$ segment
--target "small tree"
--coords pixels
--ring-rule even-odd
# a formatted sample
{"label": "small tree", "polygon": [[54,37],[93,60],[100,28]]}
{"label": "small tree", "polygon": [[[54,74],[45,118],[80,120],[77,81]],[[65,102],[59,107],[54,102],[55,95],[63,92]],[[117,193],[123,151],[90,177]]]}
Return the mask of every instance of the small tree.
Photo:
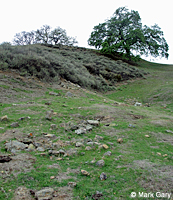
{"label": "small tree", "polygon": [[36,33],[35,31],[36,37],[36,43],[41,43],[48,44],[50,41],[51,27],[48,25],[42,25],[44,26],[40,28],[42,29],[37,29]]}
{"label": "small tree", "polygon": [[150,54],[155,57],[160,56],[168,58],[169,54],[167,53],[169,48],[167,43],[163,36],[163,33],[158,25],[155,25],[150,28],[146,26],[143,27],[142,25],[140,16],[138,12],[133,10],[131,12],[125,7],[121,7],[116,10],[114,14],[110,19],[105,22],[94,27],[94,31],[92,32],[88,42],[89,45],[94,46],[102,51],[102,52],[110,54],[116,52],[120,52],[125,53],[126,57],[130,60],[132,55],[133,57],[133,52],[136,51],[141,55],[145,54],[146,55]]}
{"label": "small tree", "polygon": [[27,45],[37,43],[50,44],[54,43],[55,45],[58,44],[73,46],[73,45],[78,43],[75,38],[67,36],[66,31],[63,29],[59,27],[51,31],[51,30],[50,26],[46,25],[45,25],[39,29],[37,29],[37,31],[26,32],[24,31],[15,35],[13,42],[16,45]]}
{"label": "small tree", "polygon": [[15,45],[25,45],[34,44],[35,42],[35,33],[34,31],[28,32],[22,31],[24,32],[18,33],[16,34],[14,39],[13,41]]}

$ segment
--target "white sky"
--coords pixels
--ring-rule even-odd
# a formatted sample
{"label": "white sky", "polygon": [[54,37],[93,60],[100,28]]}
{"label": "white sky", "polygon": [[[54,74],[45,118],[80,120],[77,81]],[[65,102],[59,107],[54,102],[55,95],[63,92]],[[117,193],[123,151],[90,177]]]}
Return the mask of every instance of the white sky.
{"label": "white sky", "polygon": [[[78,46],[90,48],[87,43],[87,41],[92,31],[94,26],[105,21],[107,19],[111,17],[117,8],[124,6],[127,6],[128,9],[138,11],[142,20],[142,24],[149,26],[154,25],[155,23],[159,25],[169,46],[169,60],[157,58],[155,62],[165,63],[169,64],[173,64],[173,36],[172,21],[173,17],[172,6],[172,0],[163,0],[165,1],[157,0],[51,0],[47,1],[43,0],[0,0],[0,5],[1,9],[0,14],[0,25],[1,29],[0,34],[0,43],[5,42],[3,41],[11,42],[15,34],[24,31],[30,31],[38,29],[45,24],[50,25],[53,29],[59,26],[67,31],[68,36],[76,37],[78,42]],[[150,57],[147,58],[150,60]]]}

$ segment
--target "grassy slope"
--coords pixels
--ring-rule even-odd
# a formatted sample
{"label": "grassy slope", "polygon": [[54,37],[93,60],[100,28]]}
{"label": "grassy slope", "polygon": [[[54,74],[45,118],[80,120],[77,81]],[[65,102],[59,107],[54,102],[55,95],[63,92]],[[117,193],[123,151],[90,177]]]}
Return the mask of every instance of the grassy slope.
{"label": "grassy slope", "polygon": [[[131,192],[153,192],[154,194],[158,191],[167,192],[172,192],[173,184],[172,176],[173,174],[173,152],[173,147],[172,134],[165,131],[169,129],[173,131],[173,115],[172,111],[173,105],[172,97],[173,73],[172,74],[173,66],[155,64],[142,61],[140,68],[150,72],[150,75],[145,79],[133,81],[127,81],[126,84],[120,84],[117,91],[112,92],[108,94],[96,94],[82,89],[70,90],[77,95],[72,98],[66,98],[64,94],[68,91],[63,89],[60,90],[48,88],[44,96],[32,100],[35,104],[28,105],[22,102],[15,106],[3,103],[0,108],[1,116],[7,114],[9,118],[9,122],[0,122],[0,127],[4,127],[4,130],[0,130],[0,134],[4,134],[8,130],[12,130],[9,125],[21,117],[29,116],[32,118],[28,121],[20,121],[20,127],[15,129],[26,134],[32,132],[36,137],[41,137],[43,132],[52,133],[58,136],[60,141],[69,141],[89,138],[94,140],[96,134],[104,137],[103,141],[100,142],[109,146],[108,150],[103,149],[99,150],[97,146],[92,150],[88,151],[85,150],[86,144],[82,147],[78,147],[78,155],[71,156],[67,159],[58,162],[55,157],[51,158],[48,156],[42,157],[33,152],[29,153],[37,158],[33,171],[19,174],[16,178],[11,175],[8,178],[0,180],[0,184],[6,192],[0,192],[0,199],[5,199],[8,194],[8,199],[11,199],[16,188],[23,185],[30,189],[38,190],[44,187],[52,187],[55,189],[59,187],[65,187],[69,181],[73,181],[77,182],[77,186],[73,190],[74,199],[91,199],[93,194],[97,191],[101,191],[105,199],[130,199]],[[70,121],[75,124],[84,119],[92,119],[96,116],[106,116],[105,121],[101,121],[100,127],[96,127],[91,131],[84,135],[77,135],[72,131],[67,131],[59,125]],[[69,167],[71,170],[70,174],[71,178],[60,181],[54,179],[49,178],[68,171]],[[53,117],[53,121],[44,120],[46,111],[52,109],[59,114]],[[97,160],[104,159],[105,163],[104,167],[100,168],[95,165],[89,163],[95,158]],[[136,101],[144,103],[150,103],[152,107],[136,107],[130,103]],[[86,170],[90,173],[90,176],[84,176],[79,172],[75,172],[71,169]],[[49,169],[46,165],[51,165],[57,162],[60,166],[60,169]],[[108,178],[104,181],[100,181],[99,177],[102,172],[105,172]],[[62,96],[50,96],[48,91],[60,92]],[[50,125],[53,123],[57,124],[59,130],[54,130],[50,131]],[[75,144],[71,143],[70,146],[63,146],[64,150],[75,148]],[[111,157],[102,155],[109,150],[112,152]],[[4,140],[1,143],[1,153],[4,153]],[[117,138],[123,138],[123,144],[117,143]],[[44,106],[46,101],[51,101],[52,105]],[[128,128],[129,124],[135,125],[135,128]],[[76,117],[72,114],[79,114],[84,117]],[[125,103],[117,106],[116,101]],[[85,156],[80,153],[85,151]],[[112,126],[104,126],[109,123]],[[160,95],[157,97],[152,97],[155,95]],[[149,138],[144,136],[149,134]],[[109,142],[114,143],[111,146]]]}

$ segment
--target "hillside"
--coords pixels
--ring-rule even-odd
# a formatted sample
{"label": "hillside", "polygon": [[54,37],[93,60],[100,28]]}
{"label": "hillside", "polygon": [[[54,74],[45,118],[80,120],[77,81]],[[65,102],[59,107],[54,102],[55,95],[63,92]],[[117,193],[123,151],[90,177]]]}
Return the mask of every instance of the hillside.
{"label": "hillside", "polygon": [[[30,200],[38,199],[65,200],[82,200],[103,199],[107,200],[124,199],[171,199],[173,194],[173,65],[161,65],[141,60],[136,67],[132,66],[119,60],[112,60],[91,50],[74,47],[70,49],[66,47],[56,48],[34,45],[22,47],[7,47],[0,52],[1,58],[0,85],[0,199],[17,200],[23,199]],[[99,80],[100,74],[95,72],[100,69],[106,70],[108,66],[112,73],[124,75],[122,71],[127,73],[120,81],[101,77],[107,84],[102,94],[104,84]],[[37,66],[41,66],[46,72],[44,77],[38,77]],[[58,72],[65,70],[75,70],[67,77]],[[94,88],[89,81],[95,81],[99,86]],[[55,71],[56,76],[51,76],[50,69]],[[87,79],[88,85],[82,83],[83,78]],[[92,73],[87,66],[94,67]],[[142,73],[148,74],[144,79]],[[79,82],[72,81],[77,77]],[[52,59],[56,61],[53,66]],[[60,66],[56,66],[59,60]]]}
{"label": "hillside", "polygon": [[5,70],[9,69],[15,71],[19,72],[21,76],[24,76],[29,78],[34,76],[35,77],[42,81],[53,82],[60,82],[61,79],[64,79],[85,88],[95,89],[100,91],[104,91],[111,90],[115,89],[116,83],[125,80],[138,78],[142,78],[148,73],[135,67],[127,63],[122,62],[121,58],[118,60],[114,60],[98,53],[98,52],[94,50],[77,47],[62,46],[58,46],[48,45],[50,46],[40,45],[16,46],[12,46],[5,44],[0,46],[0,69]]}

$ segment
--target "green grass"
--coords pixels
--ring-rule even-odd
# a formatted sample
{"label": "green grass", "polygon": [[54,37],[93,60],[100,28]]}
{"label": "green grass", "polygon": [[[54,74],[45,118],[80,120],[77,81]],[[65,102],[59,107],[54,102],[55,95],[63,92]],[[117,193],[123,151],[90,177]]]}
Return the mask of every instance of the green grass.
{"label": "green grass", "polygon": [[[8,115],[9,121],[5,122],[0,122],[0,127],[5,127],[0,132],[2,135],[8,130],[18,130],[25,135],[32,132],[35,138],[43,136],[43,133],[54,133],[58,138],[51,141],[55,142],[61,140],[62,142],[71,141],[69,145],[60,147],[66,151],[75,148],[75,144],[72,140],[86,139],[89,138],[94,140],[96,134],[103,137],[100,143],[109,145],[109,149],[98,149],[97,145],[91,150],[85,151],[86,143],[83,147],[77,147],[77,155],[64,157],[62,161],[57,161],[55,157],[37,155],[38,152],[28,152],[37,159],[33,165],[34,169],[29,172],[22,172],[15,177],[12,175],[5,179],[0,179],[0,184],[6,193],[1,190],[0,195],[0,199],[6,199],[8,194],[8,199],[12,199],[15,189],[20,186],[24,186],[29,189],[38,190],[47,187],[57,188],[67,186],[69,181],[77,182],[77,186],[73,190],[74,199],[92,199],[92,195],[97,191],[102,192],[104,199],[130,199],[131,192],[157,192],[159,189],[156,183],[160,181],[165,185],[162,192],[166,191],[171,192],[172,188],[166,184],[166,180],[159,170],[164,166],[173,166],[172,155],[173,149],[171,141],[172,135],[165,130],[173,130],[173,126],[172,122],[173,116],[172,110],[173,103],[171,97],[171,93],[167,92],[166,97],[161,95],[166,91],[171,91],[172,85],[172,67],[145,62],[139,67],[150,72],[150,75],[145,79],[129,82],[125,85],[120,85],[117,90],[108,94],[101,94],[89,92],[83,90],[84,98],[79,94],[71,98],[66,98],[65,95],[67,91],[48,88],[44,96],[33,99],[34,104],[27,104],[27,102],[22,102],[14,106],[11,104],[2,104],[0,107],[1,116]],[[92,131],[84,135],[76,135],[73,131],[64,129],[60,124],[71,122],[78,125],[82,120],[92,119],[100,115],[113,118],[110,122],[101,122],[100,127],[94,127]],[[151,103],[151,107],[136,107],[130,104],[129,98],[133,100],[144,103]],[[52,110],[57,113],[51,121],[45,120],[46,111]],[[144,161],[147,163],[152,163],[154,167],[140,166],[136,167],[133,161]],[[66,173],[70,177],[59,182],[58,179],[50,179],[51,176],[57,176]],[[95,158],[96,161],[104,159],[105,166],[101,168],[90,162]],[[146,184],[154,179],[153,185],[154,189],[142,185],[141,181]],[[99,177],[102,172],[105,172],[108,178],[104,181],[100,181]],[[10,124],[15,121],[19,122],[19,128],[10,128]],[[119,106],[112,104],[116,101],[128,104],[128,106]],[[80,169],[87,170],[91,175],[85,176],[80,173]],[[61,96],[49,96],[50,90],[61,94]],[[60,168],[49,168],[46,166],[58,163]],[[58,129],[50,131],[50,124],[56,124]],[[2,140],[0,144],[2,154],[5,153],[4,144]],[[109,150],[113,153],[110,157],[102,155]],[[20,117],[26,117],[31,116],[31,119],[19,121]],[[117,143],[117,139],[121,137],[124,139],[122,144]],[[137,115],[144,116],[140,119],[135,119],[132,115]],[[156,99],[152,97],[160,92],[162,94]],[[45,105],[46,101],[50,101],[52,105]],[[163,108],[162,103],[168,104],[166,108]],[[116,125],[110,126],[104,126],[109,123]],[[129,123],[136,127],[129,127]],[[145,135],[149,135],[148,139]],[[66,172],[70,169],[69,173]]]}

